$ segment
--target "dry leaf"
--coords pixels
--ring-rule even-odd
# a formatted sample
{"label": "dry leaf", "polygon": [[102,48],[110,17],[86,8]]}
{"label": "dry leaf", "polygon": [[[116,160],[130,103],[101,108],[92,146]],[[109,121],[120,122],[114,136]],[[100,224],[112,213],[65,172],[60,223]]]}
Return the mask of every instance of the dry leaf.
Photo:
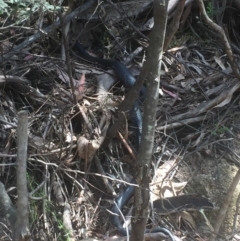
{"label": "dry leaf", "polygon": [[[67,73],[63,71],[59,68],[57,68],[57,71],[59,79],[60,79],[65,83],[70,83],[70,79]],[[76,79],[73,79],[74,85],[77,86],[78,82]]]}
{"label": "dry leaf", "polygon": [[170,181],[164,181],[151,187],[151,200],[154,201],[162,197],[164,197],[165,198],[174,196],[174,195],[179,193],[184,189],[187,184],[187,182],[182,182],[178,183]]}
{"label": "dry leaf", "polygon": [[223,63],[222,62],[222,61],[219,57],[215,56],[214,55],[214,59],[216,63],[220,66],[222,70],[225,70],[226,69]]}
{"label": "dry leaf", "polygon": [[[153,201],[160,198],[161,196],[160,189],[163,189],[163,186],[165,190],[172,190],[172,188],[169,182],[164,180],[171,169],[174,167],[175,161],[169,161],[167,162],[166,162],[156,170],[155,175],[155,177],[152,184],[151,185],[150,189],[151,191],[151,200]],[[166,194],[172,196],[173,195],[172,191],[171,194]],[[165,194],[167,193],[163,193]]]}
{"label": "dry leaf", "polygon": [[[108,91],[114,83],[116,79],[111,74],[107,73],[104,73],[96,76],[98,87],[96,93],[97,94],[99,103],[102,104],[107,105],[116,106],[116,104],[110,97],[109,99],[109,95]],[[109,72],[112,73],[114,72]]]}
{"label": "dry leaf", "polygon": [[86,82],[85,74],[82,74],[80,80],[78,81],[78,85],[77,85],[78,87],[76,91],[75,92],[75,93],[77,100],[81,100],[83,97],[85,92],[85,88]]}
{"label": "dry leaf", "polygon": [[182,87],[186,89],[186,90],[190,90],[194,92],[198,92],[194,89],[194,85],[195,87],[196,83],[199,83],[204,79],[201,77],[197,78],[194,79],[192,78],[187,79],[184,83],[184,81],[180,81],[182,82],[180,83]]}
{"label": "dry leaf", "polygon": [[175,81],[179,81],[185,79],[185,76],[183,74],[179,74],[172,79]]}
{"label": "dry leaf", "polygon": [[28,55],[24,57],[24,61],[25,59],[26,61],[34,59],[34,56],[30,55]]}
{"label": "dry leaf", "polygon": [[46,140],[41,137],[37,136],[34,136],[30,134],[29,142],[34,145],[38,148],[44,147],[50,150],[55,147],[55,144],[52,142],[50,142]]}
{"label": "dry leaf", "polygon": [[180,98],[174,93],[163,88],[161,89],[169,95],[176,99],[176,97],[179,101],[180,100],[182,99]]}
{"label": "dry leaf", "polygon": [[226,105],[231,101],[233,93],[238,89],[239,89],[240,85],[240,82],[237,82],[230,90],[226,90],[228,91],[227,96],[221,103],[214,107],[214,108],[221,107],[225,106]]}
{"label": "dry leaf", "polygon": [[91,162],[96,152],[100,147],[102,143],[103,139],[101,136],[98,140],[89,140],[82,136],[81,135],[78,139],[77,144],[78,154],[81,158],[85,159],[88,163]]}
{"label": "dry leaf", "polygon": [[201,132],[200,136],[192,143],[192,147],[194,147],[198,145],[200,142],[201,144],[201,142],[205,136],[207,134],[203,132]]}
{"label": "dry leaf", "polygon": [[70,143],[73,141],[76,141],[77,139],[75,135],[71,135],[73,134],[71,132],[67,132],[65,138],[65,142]]}
{"label": "dry leaf", "polygon": [[186,222],[191,225],[191,229],[192,228],[195,230],[197,230],[196,224],[192,217],[192,216],[189,212],[183,211],[180,213],[181,218]]}

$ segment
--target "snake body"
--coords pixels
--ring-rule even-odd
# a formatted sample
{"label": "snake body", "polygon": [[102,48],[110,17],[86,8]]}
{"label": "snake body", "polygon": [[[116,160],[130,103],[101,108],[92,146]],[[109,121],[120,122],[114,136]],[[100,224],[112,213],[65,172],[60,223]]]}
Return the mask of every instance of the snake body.
{"label": "snake body", "polygon": [[[113,69],[115,73],[119,80],[123,82],[127,87],[132,87],[136,81],[134,77],[129,71],[121,62],[114,60],[108,60],[100,58],[94,57],[87,53],[83,47],[79,42],[74,43],[74,47],[80,57],[92,63],[95,63],[105,68],[109,68]],[[111,211],[116,215],[111,215],[110,219],[112,223],[122,235],[127,235],[126,229],[122,225],[120,221],[119,215],[120,211],[132,196],[133,196],[134,188],[133,186],[128,186],[116,200]],[[137,141],[138,148],[141,140],[142,126],[142,117],[139,100],[136,100],[133,107],[130,112],[130,119],[134,128]],[[172,234],[168,229],[164,228],[158,228],[150,232],[153,232],[161,232],[170,237],[171,240],[174,241],[175,240]],[[139,99],[144,100],[146,90],[143,86],[140,92]],[[147,231],[145,232],[149,232],[151,231]],[[134,180],[131,181],[134,182]]]}

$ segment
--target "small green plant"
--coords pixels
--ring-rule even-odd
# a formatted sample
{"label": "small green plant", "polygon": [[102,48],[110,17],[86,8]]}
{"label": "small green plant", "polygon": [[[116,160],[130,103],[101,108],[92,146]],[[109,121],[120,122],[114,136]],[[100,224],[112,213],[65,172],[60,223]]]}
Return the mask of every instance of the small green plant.
{"label": "small green plant", "polygon": [[7,13],[8,15],[10,8],[8,4],[7,4],[2,0],[0,0],[0,15],[1,15],[5,13]]}
{"label": "small green plant", "polygon": [[63,216],[60,216],[57,212],[53,210],[53,207],[51,203],[49,201],[46,208],[46,210],[47,208],[46,213],[48,213],[50,217],[50,213],[53,220],[54,220],[56,225],[58,226],[56,227],[58,231],[57,233],[61,233],[60,232],[64,235],[60,237],[59,236],[59,240],[64,240],[64,241],[68,240],[72,240],[70,233],[67,231],[63,224],[62,217]]}
{"label": "small green plant", "polygon": [[224,134],[230,131],[228,127],[219,125],[218,124],[212,132],[211,131],[212,135],[217,136],[223,135]]}
{"label": "small green plant", "polygon": [[[42,211],[39,211],[39,201],[32,200],[31,199],[29,203],[30,205],[30,224],[34,224],[34,222],[38,220],[39,214]],[[30,192],[37,188],[38,184],[39,185],[33,176],[28,173],[27,174],[27,178],[28,186],[30,190],[29,190]],[[44,194],[42,190],[40,189],[34,193],[34,197],[40,197],[44,196]]]}
{"label": "small green plant", "polygon": [[208,16],[212,19],[214,15],[214,9],[212,3],[209,1],[206,6],[206,11]]}
{"label": "small green plant", "polygon": [[60,10],[60,7],[58,6],[51,5],[50,3],[46,1],[32,0],[0,0],[0,15],[6,14],[8,16],[12,16],[17,19],[15,20],[20,22],[30,17],[34,14],[41,9],[45,12],[46,11],[56,11]]}
{"label": "small green plant", "polygon": [[206,8],[205,6],[207,14],[212,20],[218,20],[216,19],[217,15],[221,15],[222,10],[221,8],[217,8],[213,5],[211,1],[208,1],[206,4]]}

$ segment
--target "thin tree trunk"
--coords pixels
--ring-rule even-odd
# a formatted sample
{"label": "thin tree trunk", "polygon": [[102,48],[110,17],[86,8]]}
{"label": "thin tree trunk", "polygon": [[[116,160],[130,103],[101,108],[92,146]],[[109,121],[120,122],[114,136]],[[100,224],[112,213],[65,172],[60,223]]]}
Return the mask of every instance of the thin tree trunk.
{"label": "thin tree trunk", "polygon": [[150,36],[150,45],[149,45],[147,57],[144,69],[147,69],[147,96],[145,102],[143,121],[143,129],[142,138],[139,150],[136,171],[136,176],[135,178],[136,182],[139,186],[139,188],[135,188],[135,206],[132,221],[132,232],[130,240],[133,241],[137,241],[144,240],[144,236],[145,228],[149,213],[149,199],[150,165],[154,140],[155,124],[156,114],[159,92],[160,74],[162,54],[167,18],[167,0],[154,0],[154,26]]}

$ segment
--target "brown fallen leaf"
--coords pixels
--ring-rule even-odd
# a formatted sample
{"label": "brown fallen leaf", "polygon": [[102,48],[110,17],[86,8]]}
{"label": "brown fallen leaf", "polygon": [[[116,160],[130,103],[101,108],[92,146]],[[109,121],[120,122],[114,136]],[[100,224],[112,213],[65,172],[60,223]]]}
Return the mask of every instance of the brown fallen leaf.
{"label": "brown fallen leaf", "polygon": [[237,82],[230,90],[226,90],[228,91],[226,98],[219,104],[214,107],[214,108],[221,107],[225,106],[226,105],[231,101],[233,94],[236,90],[240,88],[240,82]]}
{"label": "brown fallen leaf", "polygon": [[97,140],[89,140],[83,136],[81,136],[78,138],[77,145],[78,155],[83,159],[87,161],[87,163],[91,162],[93,158],[94,157],[96,152],[100,147],[104,139],[104,137],[101,137]]}

